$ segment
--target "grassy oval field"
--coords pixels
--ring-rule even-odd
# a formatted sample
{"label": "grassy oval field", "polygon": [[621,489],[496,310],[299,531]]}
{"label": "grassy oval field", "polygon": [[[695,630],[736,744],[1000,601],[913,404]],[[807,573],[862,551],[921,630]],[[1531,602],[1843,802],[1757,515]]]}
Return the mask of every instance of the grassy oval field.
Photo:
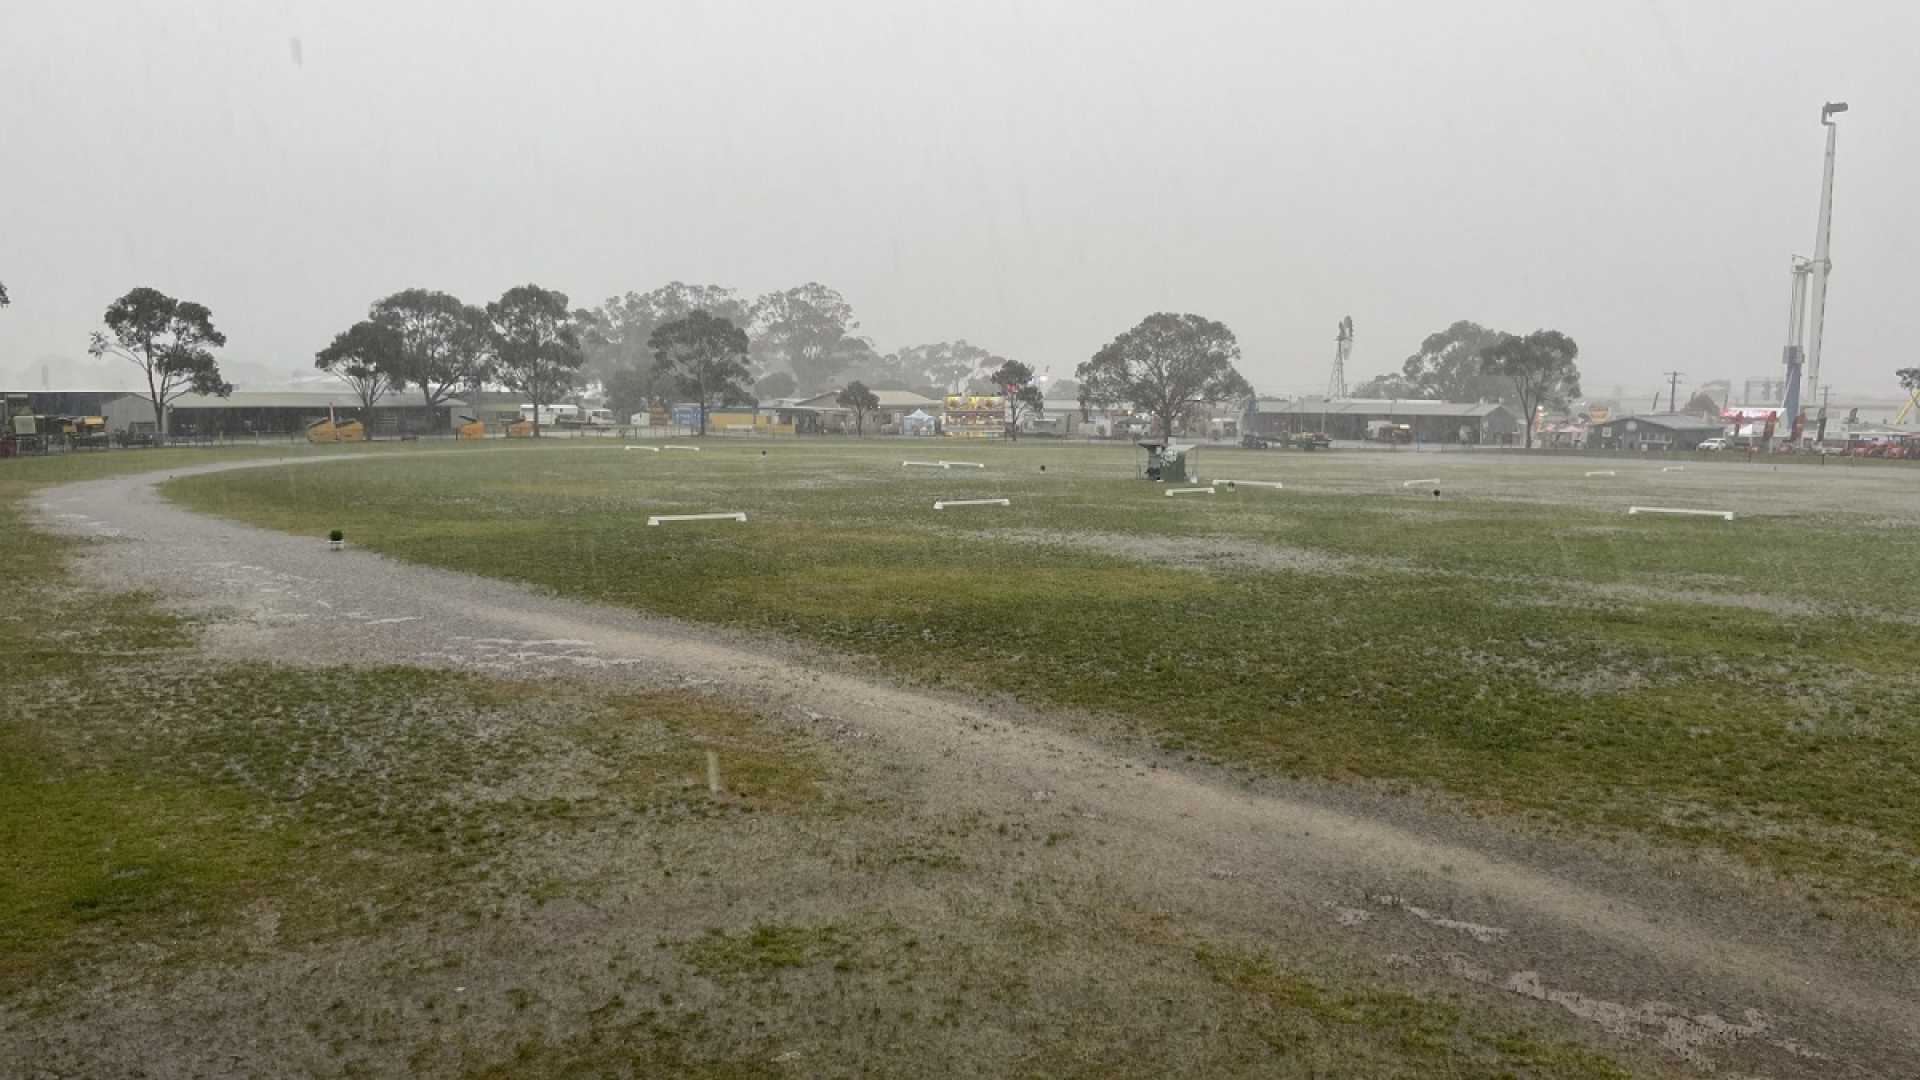
{"label": "grassy oval field", "polygon": [[[1920,519],[1905,475],[1890,470],[1742,472],[1733,462],[1668,475],[1646,465],[1590,482],[1577,458],[1536,462],[1481,455],[1321,455],[1202,450],[1202,474],[1285,480],[1286,490],[1243,488],[1173,499],[1138,479],[1130,450],[1046,444],[919,449],[913,444],[708,442],[699,454],[650,454],[574,444],[250,470],[174,480],[167,494],[198,510],[313,536],[343,527],[356,545],[425,565],[517,580],[570,596],[696,621],[789,635],[873,658],[911,680],[1114,717],[1176,751],[1282,774],[1413,785],[1542,823],[1628,830],[1669,843],[1704,846],[1809,885],[1813,897],[1862,903],[1904,922],[1920,911],[1920,691],[1911,660],[1920,644]],[[1659,500],[1741,509],[1737,522],[1627,517],[1628,503]],[[646,527],[647,515],[743,510],[750,521]],[[903,469],[902,458],[980,460],[986,469]],[[1007,497],[1012,506],[931,509],[935,499]],[[1442,497],[1399,481],[1440,473]]]}

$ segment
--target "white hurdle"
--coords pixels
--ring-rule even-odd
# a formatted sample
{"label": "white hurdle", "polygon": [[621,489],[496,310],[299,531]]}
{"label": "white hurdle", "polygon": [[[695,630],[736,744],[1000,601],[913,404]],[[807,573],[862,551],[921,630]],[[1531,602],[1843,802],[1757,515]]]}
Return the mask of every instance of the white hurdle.
{"label": "white hurdle", "polygon": [[674,450],[699,452],[702,447],[694,446],[669,444],[665,444],[662,448],[666,450]]}
{"label": "white hurdle", "polygon": [[1006,498],[990,498],[988,499],[954,500],[944,500],[936,501],[933,505],[933,509],[937,511],[956,506],[973,506],[994,505],[1010,507],[1010,500]]}
{"label": "white hurdle", "polygon": [[1655,514],[1718,517],[1730,522],[1736,519],[1733,512],[1713,510],[1633,506],[1628,509],[1629,516],[1641,514]]}
{"label": "white hurdle", "polygon": [[902,461],[902,467],[914,467],[947,468],[946,464],[942,462],[916,461]]}
{"label": "white hurdle", "polygon": [[1616,477],[1618,473],[1614,470],[1598,470],[1585,472],[1585,476],[1589,478],[1598,477]]}
{"label": "white hurdle", "polygon": [[1675,465],[1663,467],[1660,471],[1664,473],[1684,471],[1684,466]]}
{"label": "white hurdle", "polygon": [[1439,478],[1428,478],[1403,481],[1401,487],[1412,487],[1417,485],[1434,484],[1438,484],[1441,482]]}
{"label": "white hurdle", "polygon": [[1284,483],[1277,481],[1247,480],[1216,478],[1211,480],[1209,484],[1233,488],[1239,486],[1247,486],[1264,487],[1276,489],[1284,489]]}
{"label": "white hurdle", "polygon": [[954,467],[967,467],[979,469],[983,469],[987,466],[983,463],[960,461],[950,461],[942,460],[939,464],[943,467],[949,468]]}
{"label": "white hurdle", "polygon": [[660,448],[652,446],[632,445],[627,445],[622,448],[627,451],[642,450],[656,453],[660,452]]}
{"label": "white hurdle", "polygon": [[1203,493],[1211,495],[1216,493],[1216,489],[1212,486],[1204,487],[1176,488],[1166,490],[1163,494],[1168,497],[1185,494],[1194,494]]}
{"label": "white hurdle", "polygon": [[678,515],[660,515],[650,516],[647,521],[647,526],[657,526],[667,522],[677,522],[723,520],[729,520],[745,523],[748,516],[743,512],[727,512],[721,513]]}

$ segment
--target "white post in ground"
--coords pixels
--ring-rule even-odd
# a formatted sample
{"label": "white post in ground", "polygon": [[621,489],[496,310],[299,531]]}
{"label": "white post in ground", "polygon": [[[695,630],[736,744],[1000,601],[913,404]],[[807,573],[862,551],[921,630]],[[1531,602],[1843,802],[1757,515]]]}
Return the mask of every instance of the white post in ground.
{"label": "white post in ground", "polygon": [[744,523],[748,520],[745,512],[723,512],[717,513],[674,515],[658,515],[650,516],[647,521],[647,526],[657,526],[663,523],[674,522],[707,521],[729,520]]}
{"label": "white post in ground", "polygon": [[1628,511],[1629,516],[1644,514],[1718,517],[1731,523],[1735,518],[1734,512],[1702,509],[1670,508],[1639,506],[1631,506]]}

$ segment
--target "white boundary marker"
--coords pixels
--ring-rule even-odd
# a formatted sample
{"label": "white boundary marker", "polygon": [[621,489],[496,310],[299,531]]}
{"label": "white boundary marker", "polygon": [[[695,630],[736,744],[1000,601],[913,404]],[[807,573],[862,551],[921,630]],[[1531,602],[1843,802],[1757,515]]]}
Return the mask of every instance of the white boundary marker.
{"label": "white boundary marker", "polygon": [[1195,487],[1167,489],[1163,494],[1168,497],[1185,494],[1205,493],[1211,495],[1216,493],[1216,489],[1211,486],[1206,487]]}
{"label": "white boundary marker", "polygon": [[901,461],[902,467],[914,467],[947,468],[946,464],[942,462],[914,461]]}
{"label": "white boundary marker", "polygon": [[1284,489],[1284,484],[1278,481],[1242,480],[1215,478],[1209,482],[1213,485],[1230,487],[1245,486],[1266,487],[1276,489]]}
{"label": "white boundary marker", "polygon": [[731,520],[744,523],[748,520],[745,512],[725,512],[717,513],[678,515],[660,515],[650,516],[647,521],[647,526],[657,526],[665,522],[676,522],[722,520]]}
{"label": "white boundary marker", "polygon": [[672,444],[665,444],[661,449],[699,452],[703,448],[696,446],[680,445]]}
{"label": "white boundary marker", "polygon": [[1713,510],[1651,507],[1641,506],[1631,506],[1628,511],[1629,516],[1645,513],[1652,514],[1703,516],[1719,517],[1728,522],[1735,520],[1734,512]]}
{"label": "white boundary marker", "polygon": [[1589,478],[1598,477],[1616,477],[1618,473],[1614,470],[1599,470],[1585,472],[1585,476]]}
{"label": "white boundary marker", "polygon": [[1664,473],[1684,471],[1684,466],[1675,465],[1662,467],[1660,471]]}
{"label": "white boundary marker", "polygon": [[1428,478],[1403,481],[1401,485],[1403,488],[1427,484],[1438,484],[1441,482],[1439,478]]}
{"label": "white boundary marker", "polygon": [[938,463],[943,467],[947,468],[956,467],[969,467],[979,469],[983,469],[987,466],[983,463],[960,461],[949,461],[943,460]]}
{"label": "white boundary marker", "polygon": [[932,505],[935,511],[943,510],[948,507],[965,506],[996,505],[1010,507],[1010,500],[1006,498],[991,498],[987,499],[957,500],[945,500],[937,501]]}
{"label": "white boundary marker", "polygon": [[658,453],[660,449],[659,447],[638,445],[627,445],[622,448],[628,451],[641,450]]}

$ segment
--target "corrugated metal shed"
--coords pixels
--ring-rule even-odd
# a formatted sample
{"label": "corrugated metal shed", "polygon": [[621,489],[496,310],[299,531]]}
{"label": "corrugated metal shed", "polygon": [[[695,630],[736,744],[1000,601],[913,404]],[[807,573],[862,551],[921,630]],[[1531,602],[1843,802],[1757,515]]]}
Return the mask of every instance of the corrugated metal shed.
{"label": "corrugated metal shed", "polygon": [[1670,413],[1666,414],[1645,414],[1613,418],[1600,424],[1594,424],[1594,428],[1614,428],[1630,423],[1643,427],[1650,426],[1678,432],[1707,432],[1718,435],[1725,431],[1728,422],[1717,419],[1706,419],[1695,415]]}

